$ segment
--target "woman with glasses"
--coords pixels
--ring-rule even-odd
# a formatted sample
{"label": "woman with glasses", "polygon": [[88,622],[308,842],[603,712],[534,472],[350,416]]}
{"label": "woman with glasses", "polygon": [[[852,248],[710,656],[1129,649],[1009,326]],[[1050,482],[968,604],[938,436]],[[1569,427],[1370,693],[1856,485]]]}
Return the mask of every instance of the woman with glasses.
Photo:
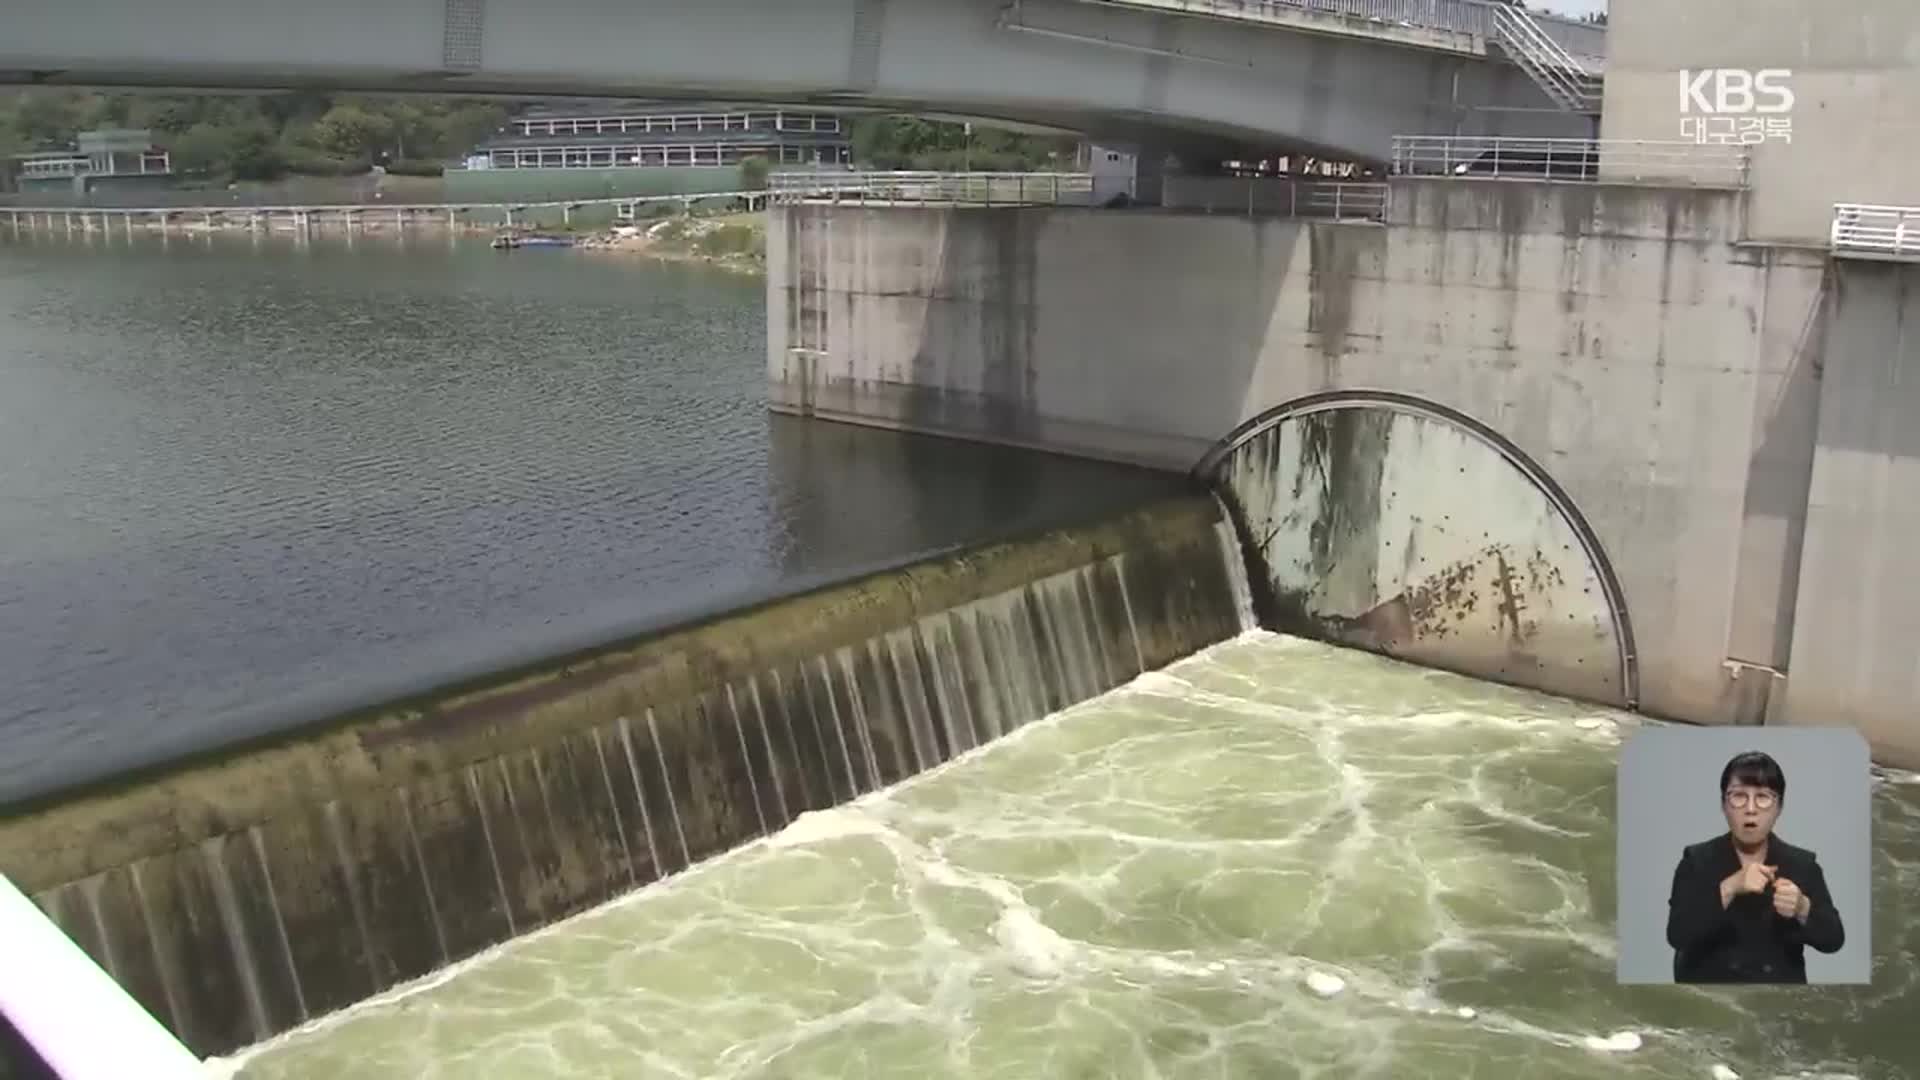
{"label": "woman with glasses", "polygon": [[1721,771],[1719,791],[1728,832],[1685,848],[1674,873],[1666,938],[1675,951],[1675,982],[1806,983],[1804,947],[1831,954],[1843,947],[1844,931],[1814,852],[1790,844],[1772,833],[1784,803],[1786,780],[1778,763],[1766,753],[1747,752],[1734,756]]}

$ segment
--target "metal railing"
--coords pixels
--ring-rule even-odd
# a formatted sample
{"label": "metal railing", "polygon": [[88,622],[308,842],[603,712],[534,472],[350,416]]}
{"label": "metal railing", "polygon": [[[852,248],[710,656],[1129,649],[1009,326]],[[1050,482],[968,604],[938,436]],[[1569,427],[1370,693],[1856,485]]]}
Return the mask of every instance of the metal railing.
{"label": "metal railing", "polygon": [[78,215],[109,213],[192,215],[210,213],[358,213],[371,216],[380,213],[440,213],[481,209],[579,209],[588,206],[645,206],[659,202],[706,202],[710,200],[755,200],[769,194],[763,190],[734,190],[730,192],[686,192],[682,194],[644,194],[640,196],[597,196],[590,198],[551,198],[542,201],[511,198],[457,202],[272,202],[265,200],[237,200],[233,202],[162,202],[155,198],[119,200],[108,202],[0,202],[0,213],[74,213]]}
{"label": "metal railing", "polygon": [[1162,195],[1162,207],[1172,210],[1196,210],[1205,213],[1352,220],[1385,221],[1391,188],[1385,182],[1319,180],[1269,177],[1176,177],[1166,177]]}
{"label": "metal railing", "polygon": [[1700,144],[1688,141],[1559,139],[1516,137],[1395,135],[1392,167],[1394,174],[1459,178],[1599,182],[1649,182],[1730,188],[1746,188],[1750,153],[1740,145]]}
{"label": "metal railing", "polygon": [[1096,192],[1091,173],[1002,173],[868,172],[828,176],[813,174],[773,174],[769,179],[769,193],[775,205],[812,201],[923,205],[961,205],[984,206],[1049,205],[1093,206]]}
{"label": "metal railing", "polygon": [[[1493,40],[1498,34],[1497,13],[1509,7],[1484,0],[1091,0],[1091,2],[1168,10],[1250,21],[1293,24],[1301,13],[1325,15],[1379,25],[1423,28]],[[1532,16],[1540,32],[1565,51],[1585,57],[1602,58],[1606,55],[1606,29],[1602,26],[1547,16]]]}
{"label": "metal railing", "polygon": [[7,960],[0,968],[0,1013],[26,1043],[42,1068],[64,1080],[113,1080],[137,1076],[147,1080],[202,1080],[209,1075],[199,1060],[14,884],[0,874],[0,939],[5,941]]}
{"label": "metal railing", "polygon": [[1504,6],[1497,9],[1495,20],[1501,47],[1559,107],[1570,112],[1597,113],[1601,105],[1601,84],[1584,63],[1543,30],[1535,17],[1523,8]]}
{"label": "metal railing", "polygon": [[1920,207],[1861,204],[1836,204],[1831,229],[1830,242],[1833,253],[1877,258],[1920,261]]}

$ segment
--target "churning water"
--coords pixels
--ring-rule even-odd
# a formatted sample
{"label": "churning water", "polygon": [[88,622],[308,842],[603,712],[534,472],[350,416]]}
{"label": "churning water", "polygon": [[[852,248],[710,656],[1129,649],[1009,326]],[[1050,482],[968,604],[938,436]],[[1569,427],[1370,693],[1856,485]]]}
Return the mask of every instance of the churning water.
{"label": "churning water", "polygon": [[1910,1076],[1920,1072],[1914,963],[1920,925],[1906,898],[1920,888],[1920,786],[1883,781],[1876,792],[1875,985],[1871,988],[1619,987],[1614,980],[1613,765],[1635,718],[1254,631],[1067,711],[891,790],[798,821],[783,833],[251,1051],[232,1062],[248,1080],[342,1077],[905,1078],[1388,1078]]}

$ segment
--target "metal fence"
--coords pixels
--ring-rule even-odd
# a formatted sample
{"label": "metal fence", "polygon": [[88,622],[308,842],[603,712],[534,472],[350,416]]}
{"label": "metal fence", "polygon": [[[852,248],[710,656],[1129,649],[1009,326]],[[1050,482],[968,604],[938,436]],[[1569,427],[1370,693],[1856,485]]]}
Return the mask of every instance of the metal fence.
{"label": "metal fence", "polygon": [[1830,243],[1834,253],[1891,259],[1920,261],[1920,207],[1861,204],[1836,204],[1831,229]]}
{"label": "metal fence", "polygon": [[1393,173],[1404,175],[1490,179],[1602,182],[1648,182],[1730,188],[1747,187],[1749,154],[1743,146],[1650,140],[1603,140],[1468,136],[1395,136],[1393,143]]}
{"label": "metal fence", "polygon": [[[1322,14],[1382,25],[1427,28],[1492,40],[1500,37],[1495,17],[1499,5],[1482,0],[1093,0],[1102,3],[1175,10],[1252,21],[1292,23],[1299,13]],[[1529,12],[1541,31],[1573,54],[1597,59],[1606,56],[1606,29],[1602,26]]]}
{"label": "metal fence", "polygon": [[919,205],[964,205],[983,206],[1052,205],[1091,206],[1095,201],[1094,177],[1086,173],[995,173],[867,172],[831,176],[777,173],[769,177],[769,193],[776,205],[810,201]]}
{"label": "metal fence", "polygon": [[1162,205],[1166,208],[1219,214],[1385,221],[1389,200],[1389,185],[1383,182],[1343,181],[1261,177],[1167,177],[1163,190]]}

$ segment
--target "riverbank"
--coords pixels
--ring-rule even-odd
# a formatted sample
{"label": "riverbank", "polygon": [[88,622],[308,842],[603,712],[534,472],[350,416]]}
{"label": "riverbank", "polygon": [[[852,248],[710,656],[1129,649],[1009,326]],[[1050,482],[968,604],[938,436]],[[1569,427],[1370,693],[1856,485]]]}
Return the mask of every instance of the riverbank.
{"label": "riverbank", "polygon": [[764,273],[766,260],[766,215],[759,213],[731,213],[711,216],[676,216],[647,224],[625,225],[584,237],[575,243],[579,250],[597,253],[637,255],[672,261],[699,262],[747,273]]}
{"label": "riverbank", "polygon": [[165,233],[192,237],[216,234],[319,235],[390,235],[424,233],[494,236],[504,233],[536,233],[569,237],[575,250],[646,257],[663,261],[696,262],[753,274],[765,271],[766,229],[764,214],[735,208],[639,220],[631,223],[570,221],[549,224],[533,221],[478,220],[474,214],[456,214],[403,206],[371,206],[351,214],[315,214],[303,220],[290,214],[263,214],[253,210],[210,207],[149,215],[100,210],[40,211],[0,223],[0,234],[43,233],[107,237]]}

